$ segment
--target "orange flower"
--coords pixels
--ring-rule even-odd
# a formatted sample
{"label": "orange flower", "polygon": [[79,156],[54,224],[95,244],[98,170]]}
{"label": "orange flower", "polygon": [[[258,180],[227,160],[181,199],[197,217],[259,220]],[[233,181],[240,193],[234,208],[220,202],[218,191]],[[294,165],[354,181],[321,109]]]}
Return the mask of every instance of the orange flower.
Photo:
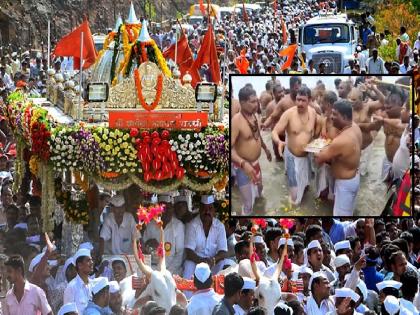
{"label": "orange flower", "polygon": [[116,172],[104,172],[100,175],[102,175],[102,177],[107,178],[115,178],[119,176],[120,174]]}
{"label": "orange flower", "polygon": [[150,111],[154,110],[158,105],[162,94],[163,78],[161,74],[159,74],[158,78],[157,89],[155,99],[151,105],[148,105],[145,100],[142,93],[142,89],[141,85],[140,76],[138,68],[137,67],[134,71],[135,85],[136,85],[137,95],[140,102],[140,103],[145,110]]}

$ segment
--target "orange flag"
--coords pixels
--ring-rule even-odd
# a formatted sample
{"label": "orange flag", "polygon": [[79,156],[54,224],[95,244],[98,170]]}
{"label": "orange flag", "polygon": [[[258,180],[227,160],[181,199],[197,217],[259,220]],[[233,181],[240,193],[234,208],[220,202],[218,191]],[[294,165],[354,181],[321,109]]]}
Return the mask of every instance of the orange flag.
{"label": "orange flag", "polygon": [[179,69],[181,73],[181,79],[186,72],[190,69],[193,63],[193,56],[190,48],[188,42],[188,40],[184,33],[182,33],[178,41],[177,46],[175,44],[171,45],[168,49],[163,52],[163,55],[165,58],[175,60],[175,50],[177,49],[177,62]]}
{"label": "orange flag", "polygon": [[274,16],[276,16],[277,10],[277,0],[274,0],[273,7],[274,12]]}
{"label": "orange flag", "polygon": [[97,54],[88,21],[86,20],[73,31],[64,37],[58,42],[54,51],[54,56],[62,56],[73,57],[74,62],[73,63],[75,70],[80,69],[80,62],[81,40],[81,33],[84,32],[83,39],[83,50],[82,54],[83,60],[83,65],[82,69],[87,69],[93,64],[94,64],[97,57]]}
{"label": "orange flag", "polygon": [[241,74],[246,74],[249,66],[249,62],[246,57],[246,49],[242,49],[242,50],[239,57],[236,58],[235,63],[236,66],[240,73]]}
{"label": "orange flag", "polygon": [[283,18],[283,16],[281,16],[281,20],[282,32],[282,41],[283,45],[286,45],[287,43],[287,33],[286,24]]}
{"label": "orange flag", "polygon": [[204,5],[203,0],[199,0],[199,4],[200,10],[204,17],[206,14],[206,9]]}
{"label": "orange flag", "polygon": [[287,59],[285,63],[283,65],[281,69],[282,70],[290,68],[292,62],[297,48],[297,44],[294,44],[280,51],[279,54],[280,57],[287,57]]}
{"label": "orange flag", "polygon": [[244,22],[248,22],[248,17],[247,12],[245,8],[245,2],[243,2],[243,16]]}
{"label": "orange flag", "polygon": [[199,68],[204,64],[208,64],[211,76],[211,81],[217,84],[219,84],[221,80],[219,63],[216,46],[214,33],[213,28],[211,24],[209,24],[209,28],[205,35],[202,43],[197,55],[196,59],[193,63],[190,69],[190,73],[193,79],[192,84],[193,88],[201,80],[199,74]]}

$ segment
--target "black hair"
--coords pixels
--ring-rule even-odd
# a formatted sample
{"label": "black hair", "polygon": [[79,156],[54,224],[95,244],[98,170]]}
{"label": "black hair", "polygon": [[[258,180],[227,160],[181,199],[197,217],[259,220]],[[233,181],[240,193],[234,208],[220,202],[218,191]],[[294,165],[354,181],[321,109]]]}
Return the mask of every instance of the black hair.
{"label": "black hair", "polygon": [[283,233],[281,229],[279,228],[273,228],[266,232],[265,237],[265,241],[268,247],[269,245],[270,247],[270,242],[275,240],[277,237],[282,236]]}
{"label": "black hair", "polygon": [[272,89],[272,81],[267,81],[266,86],[265,84],[265,89],[268,90]]}
{"label": "black hair", "polygon": [[306,85],[302,85],[299,89],[297,93],[297,95],[306,96],[309,98],[307,99],[311,99],[312,95],[311,96],[311,91]]}
{"label": "black hair", "polygon": [[385,296],[389,296],[389,295],[393,296],[397,298],[399,298],[399,290],[393,287],[386,287],[381,291],[383,292]]}
{"label": "black hair", "polygon": [[287,304],[291,309],[292,307],[293,313],[293,314],[297,314],[300,308],[301,310],[302,306],[301,303],[297,300],[291,300],[293,301],[286,302],[286,306]]}
{"label": "black hair", "polygon": [[236,255],[237,254],[241,253],[242,250],[247,247],[250,247],[250,242],[248,241],[242,240],[238,242],[237,242],[234,247],[234,251]]}
{"label": "black hair", "polygon": [[383,256],[384,260],[384,262],[388,268],[390,266],[391,262],[390,257],[391,259],[392,254],[399,251],[400,250],[398,246],[391,244],[389,244],[381,248],[381,256]]}
{"label": "black hair", "polygon": [[302,80],[301,77],[297,76],[291,76],[289,82],[290,88],[291,90],[296,83],[302,84]]}
{"label": "black hair", "polygon": [[152,307],[148,313],[148,315],[154,315],[161,314],[163,314],[161,313],[166,314],[166,311],[163,307],[159,306],[154,306],[156,307]]}
{"label": "black hair", "polygon": [[389,261],[391,264],[395,264],[395,259],[399,256],[405,256],[404,252],[400,250],[397,251],[392,253],[390,257],[389,256]]}
{"label": "black hair", "polygon": [[376,237],[376,241],[378,244],[382,244],[384,239],[389,236],[388,232],[384,231],[381,232],[377,234],[376,233],[375,239]]}
{"label": "black hair", "polygon": [[94,295],[92,291],[92,295],[93,299],[95,299],[99,297],[103,294],[107,292],[108,291],[109,293],[109,285],[107,285],[95,294]]}
{"label": "black hair", "polygon": [[316,234],[320,232],[322,233],[322,228],[318,225],[310,225],[307,229],[305,235],[305,245],[308,245],[311,240],[311,238],[315,236]]}
{"label": "black hair", "polygon": [[389,95],[385,100],[386,103],[391,104],[395,104],[399,106],[400,108],[404,103],[404,101],[402,95],[399,93],[394,93],[390,95]]}
{"label": "black hair", "polygon": [[303,251],[305,247],[303,243],[298,241],[296,242],[294,242],[294,253],[296,257],[302,249]]}
{"label": "black hair", "polygon": [[211,274],[209,277],[204,283],[198,280],[194,274],[194,280],[193,280],[195,288],[197,288],[197,290],[202,290],[207,289],[211,287],[213,282]]}
{"label": "black hair", "polygon": [[352,107],[351,103],[347,100],[340,99],[334,103],[333,108],[339,112],[346,120],[352,120]]}
{"label": "black hair", "polygon": [[322,98],[323,100],[324,101],[331,106],[336,102],[338,98],[337,97],[336,93],[332,91],[326,91],[323,96]]}
{"label": "black hair", "polygon": [[124,261],[122,260],[113,260],[111,264],[111,265],[113,268],[115,264],[121,264],[127,272],[127,269]]}
{"label": "black hair", "polygon": [[227,224],[229,228],[236,228],[238,220],[237,222],[237,219],[231,218],[227,220]]}
{"label": "black hair", "polygon": [[348,238],[348,239],[350,243],[351,249],[354,250],[358,241],[359,243],[360,241],[359,237],[356,236],[352,236]]}
{"label": "black hair", "polygon": [[274,310],[274,315],[293,315],[293,310],[288,309],[290,308],[285,308],[288,306],[286,305],[277,305]]}
{"label": "black hair", "polygon": [[273,88],[273,92],[277,91],[278,90],[283,90],[283,88],[281,84],[276,84]]}
{"label": "black hair", "polygon": [[334,81],[334,85],[337,86],[343,81],[339,78],[336,78]]}
{"label": "black hair", "polygon": [[78,271],[78,264],[83,262],[84,258],[85,258],[90,256],[81,256],[77,258],[75,262],[76,271],[77,269]]}
{"label": "black hair", "polygon": [[417,274],[412,270],[406,270],[400,277],[400,282],[402,283],[401,290],[403,298],[405,298],[409,300],[413,299],[416,294],[418,290],[418,286],[419,284]]}
{"label": "black hair", "polygon": [[21,255],[13,255],[9,257],[9,259],[3,264],[7,267],[8,266],[15,270],[19,270],[20,269],[22,275],[24,278],[25,273],[24,270],[24,261]]}
{"label": "black hair", "polygon": [[158,304],[154,301],[149,301],[145,303],[141,309],[140,315],[146,315],[150,314],[150,312],[153,308],[158,306]]}
{"label": "black hair", "polygon": [[224,281],[224,293],[227,298],[234,296],[236,293],[240,292],[244,284],[244,280],[243,279],[238,273],[234,272],[225,276]]}
{"label": "black hair", "polygon": [[239,102],[245,102],[249,100],[251,96],[256,96],[256,92],[253,88],[248,86],[244,86],[244,87],[240,89],[238,94]]}
{"label": "black hair", "polygon": [[399,238],[397,239],[396,239],[391,242],[392,244],[397,246],[404,254],[407,259],[408,259],[409,255],[409,248],[408,243],[405,239]]}
{"label": "black hair", "polygon": [[186,314],[186,309],[181,306],[177,304],[173,306],[172,306],[169,312],[169,315],[182,315]]}
{"label": "black hair", "polygon": [[260,306],[256,306],[258,307],[252,307],[247,314],[248,315],[265,315],[267,311],[265,310],[266,309]]}

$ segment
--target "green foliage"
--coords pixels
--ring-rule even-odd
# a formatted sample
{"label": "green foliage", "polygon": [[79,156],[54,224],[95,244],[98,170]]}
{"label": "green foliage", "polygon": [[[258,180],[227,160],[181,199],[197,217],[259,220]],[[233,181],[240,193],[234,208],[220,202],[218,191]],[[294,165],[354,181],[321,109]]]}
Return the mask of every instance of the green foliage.
{"label": "green foliage", "polygon": [[390,36],[388,36],[387,39],[389,41],[388,45],[384,46],[381,45],[378,49],[379,56],[380,56],[385,60],[383,61],[387,61],[391,62],[396,60],[396,47],[397,45],[395,39],[394,39]]}

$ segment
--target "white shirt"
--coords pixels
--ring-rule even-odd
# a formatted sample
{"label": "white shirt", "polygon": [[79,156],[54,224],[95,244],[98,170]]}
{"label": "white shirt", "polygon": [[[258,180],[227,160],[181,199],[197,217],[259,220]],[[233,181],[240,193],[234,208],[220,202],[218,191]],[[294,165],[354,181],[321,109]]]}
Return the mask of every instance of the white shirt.
{"label": "white shirt", "polygon": [[369,75],[370,74],[383,74],[384,72],[384,62],[382,58],[378,57],[377,57],[376,61],[372,58],[374,57],[370,57],[367,62],[367,67]]}
{"label": "white shirt", "polygon": [[412,48],[419,50],[420,50],[420,39],[417,39],[414,44],[414,47]]}
{"label": "white shirt", "polygon": [[404,64],[401,64],[400,67],[399,73],[402,74],[406,74],[407,72],[407,71],[411,70],[411,66],[410,65],[406,68]]}
{"label": "white shirt", "polygon": [[187,311],[188,315],[212,315],[213,310],[215,306],[219,303],[222,298],[223,297],[215,293],[213,289],[208,290],[196,292],[191,298],[187,306]]}
{"label": "white shirt", "polygon": [[205,235],[203,225],[199,215],[192,220],[192,221],[188,223],[186,227],[185,242],[185,247],[194,251],[198,256],[205,257],[213,257],[220,251],[227,251],[227,242],[225,229],[224,225],[217,219],[214,217],[207,238]]}
{"label": "white shirt", "polygon": [[310,296],[307,301],[306,307],[305,310],[305,314],[310,315],[324,315],[328,313],[329,312],[335,312],[336,308],[335,307],[334,299],[330,296],[328,299],[324,299],[321,303],[319,307],[315,300],[312,296]]}
{"label": "white shirt", "polygon": [[123,218],[123,220],[120,226],[116,223],[115,218],[113,213],[111,213],[107,216],[105,220],[101,231],[100,236],[105,241],[110,241],[111,239],[111,244],[108,243],[105,247],[105,253],[108,254],[118,255],[121,254],[133,254],[132,245],[132,237],[134,232],[137,238],[139,234],[136,227],[136,223],[131,213],[125,212]]}
{"label": "white shirt", "polygon": [[317,73],[315,68],[314,68],[311,70],[308,66],[307,70],[308,68],[308,74],[316,74]]}
{"label": "white shirt", "polygon": [[238,304],[235,304],[233,307],[235,311],[235,315],[245,315],[246,313],[246,311],[241,308]]}
{"label": "white shirt", "polygon": [[90,284],[90,279],[88,279],[89,283],[86,285],[78,274],[67,286],[64,292],[63,304],[70,303],[72,302],[76,304],[79,314],[83,314],[84,309],[87,307],[88,301],[92,299],[92,296]]}
{"label": "white shirt", "polygon": [[401,313],[404,309],[405,312],[403,313],[408,314],[418,315],[419,313],[419,312],[412,302],[409,301],[403,298],[400,298],[400,303]]}
{"label": "white shirt", "polygon": [[[184,247],[185,227],[183,223],[174,216],[169,223],[164,229],[164,250],[168,246],[170,246],[170,254],[165,257],[167,269],[172,273],[170,274],[182,275],[183,258],[184,252]],[[155,239],[160,241],[160,230],[157,225],[155,221],[151,221],[146,227],[145,232],[143,236],[143,242],[146,243],[150,239]]]}

